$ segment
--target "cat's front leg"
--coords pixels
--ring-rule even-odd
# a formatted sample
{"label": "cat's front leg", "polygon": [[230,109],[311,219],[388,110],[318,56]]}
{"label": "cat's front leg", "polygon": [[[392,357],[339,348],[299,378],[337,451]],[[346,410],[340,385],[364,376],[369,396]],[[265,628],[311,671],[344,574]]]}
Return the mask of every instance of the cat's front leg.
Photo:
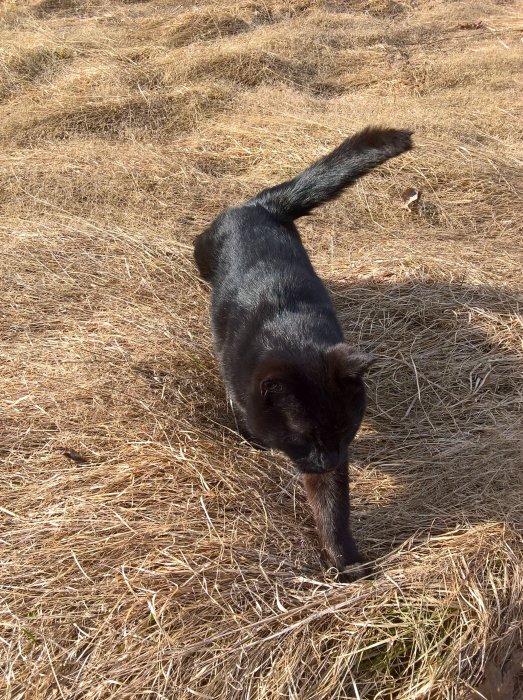
{"label": "cat's front leg", "polygon": [[350,506],[349,493],[348,465],[345,464],[332,471],[319,473],[307,473],[302,476],[309,502],[312,508],[323,551],[328,563],[340,571],[347,566],[364,562],[359,552],[350,530],[349,521]]}

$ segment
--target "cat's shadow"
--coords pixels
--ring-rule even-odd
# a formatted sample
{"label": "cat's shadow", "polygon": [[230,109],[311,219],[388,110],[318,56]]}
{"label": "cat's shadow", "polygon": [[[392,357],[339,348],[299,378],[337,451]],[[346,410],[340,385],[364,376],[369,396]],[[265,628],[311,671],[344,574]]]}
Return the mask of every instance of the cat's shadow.
{"label": "cat's shadow", "polygon": [[353,446],[352,474],[353,526],[357,538],[373,558],[386,553],[391,547],[420,532],[443,532],[463,524],[495,520],[522,525],[522,454],[523,359],[517,349],[518,340],[521,349],[521,328],[517,318],[517,304],[522,302],[515,295],[494,287],[414,280],[400,283],[367,282],[331,283],[329,288],[348,341],[380,357],[367,379],[369,401],[366,420]]}

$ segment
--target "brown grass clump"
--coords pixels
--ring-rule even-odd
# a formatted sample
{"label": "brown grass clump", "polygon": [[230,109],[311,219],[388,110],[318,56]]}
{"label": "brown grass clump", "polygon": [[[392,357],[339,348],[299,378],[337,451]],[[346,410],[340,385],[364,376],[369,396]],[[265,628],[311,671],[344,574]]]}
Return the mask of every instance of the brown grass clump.
{"label": "brown grass clump", "polygon": [[[523,353],[521,218],[521,26],[512,2],[282,1],[206,2],[5,1],[0,8],[0,156],[1,334],[0,455],[2,697],[10,700],[253,699],[514,700],[523,697],[521,666],[523,607],[522,389]],[[365,552],[377,561],[375,578],[343,585],[321,572],[312,520],[299,482],[282,455],[254,452],[236,433],[213,357],[207,315],[208,291],[196,275],[191,256],[191,238],[223,208],[295,173],[368,122],[414,128],[417,150],[366,178],[342,198],[302,224],[303,235],[316,267],[330,286],[348,337],[382,358],[369,379],[370,411],[353,449],[352,486],[355,533]],[[411,213],[401,208],[401,192],[410,186],[422,190],[421,200]]]}

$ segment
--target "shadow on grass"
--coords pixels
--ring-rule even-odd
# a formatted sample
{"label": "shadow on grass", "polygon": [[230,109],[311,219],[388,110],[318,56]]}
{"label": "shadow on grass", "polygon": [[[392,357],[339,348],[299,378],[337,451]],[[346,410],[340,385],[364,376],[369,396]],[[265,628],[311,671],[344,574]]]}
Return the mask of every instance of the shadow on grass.
{"label": "shadow on grass", "polygon": [[522,525],[523,520],[521,459],[522,455],[523,358],[520,353],[522,328],[517,316],[518,296],[493,287],[417,280],[399,283],[370,282],[332,283],[329,288],[348,340],[381,358],[368,379],[369,402],[365,426],[354,444],[352,466],[354,529],[371,555],[378,556],[418,531],[442,532],[461,524],[493,520]]}

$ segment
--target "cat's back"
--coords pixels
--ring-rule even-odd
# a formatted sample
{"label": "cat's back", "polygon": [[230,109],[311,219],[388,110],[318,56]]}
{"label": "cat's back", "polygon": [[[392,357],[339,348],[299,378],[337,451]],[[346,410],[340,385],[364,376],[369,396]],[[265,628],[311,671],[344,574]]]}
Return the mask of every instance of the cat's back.
{"label": "cat's back", "polygon": [[278,337],[297,338],[305,328],[312,337],[315,327],[321,327],[323,335],[328,335],[331,328],[337,339],[342,336],[328,292],[314,270],[294,224],[279,221],[261,206],[249,205],[227,211],[221,218],[220,258],[213,284],[212,317],[214,334],[219,346],[226,344],[229,348],[249,346],[260,333],[265,337]]}
{"label": "cat's back", "polygon": [[311,269],[310,262],[297,230],[292,222],[287,223],[279,220],[261,205],[247,205],[225,211],[220,222],[222,244],[219,265],[222,272],[226,274],[232,270],[239,272],[248,272],[250,267],[259,263],[269,263],[274,268],[282,268],[289,265],[304,265]]}

